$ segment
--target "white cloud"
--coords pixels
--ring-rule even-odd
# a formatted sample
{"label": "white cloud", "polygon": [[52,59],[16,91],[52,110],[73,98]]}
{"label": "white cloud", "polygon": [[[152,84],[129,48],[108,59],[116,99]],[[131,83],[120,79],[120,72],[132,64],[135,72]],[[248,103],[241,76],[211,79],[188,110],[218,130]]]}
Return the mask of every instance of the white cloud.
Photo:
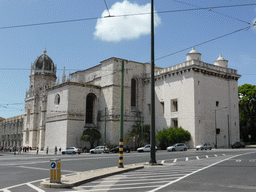
{"label": "white cloud", "polygon": [[[95,29],[94,35],[95,37],[104,41],[110,41],[117,42],[123,40],[129,40],[139,38],[140,36],[150,34],[151,30],[151,14],[146,14],[144,15],[129,16],[115,17],[101,18],[97,20],[97,23]],[[136,4],[138,3],[131,3],[127,0],[124,0],[122,3],[120,2],[115,3],[109,10],[110,14],[115,16],[116,15],[126,15],[142,13],[151,13],[151,4],[141,5]],[[159,25],[161,21],[160,17],[155,13],[154,21],[155,27]],[[110,15],[106,9],[102,14],[102,17]]]}

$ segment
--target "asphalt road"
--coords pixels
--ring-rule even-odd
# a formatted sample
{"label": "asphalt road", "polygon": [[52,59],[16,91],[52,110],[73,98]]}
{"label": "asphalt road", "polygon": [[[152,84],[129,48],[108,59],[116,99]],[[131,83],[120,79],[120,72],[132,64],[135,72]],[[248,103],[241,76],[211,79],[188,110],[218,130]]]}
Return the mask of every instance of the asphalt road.
{"label": "asphalt road", "polygon": [[[156,158],[159,163],[163,163],[168,166],[169,171],[179,164],[181,173],[187,173],[187,168],[191,166],[195,172],[196,171],[202,168],[202,162],[204,167],[211,165],[213,159],[214,163],[233,156],[234,158],[219,163],[201,171],[195,173],[177,182],[167,185],[168,181],[162,181],[165,183],[160,183],[156,182],[158,186],[166,185],[166,187],[157,190],[162,191],[170,191],[170,189],[180,191],[191,191],[192,189],[195,191],[217,191],[216,186],[218,183],[219,191],[225,191],[229,188],[232,192],[232,187],[222,189],[224,185],[232,186],[236,185],[240,187],[239,190],[244,190],[245,184],[244,186],[236,180],[241,180],[241,182],[245,182],[248,190],[256,190],[253,187],[253,180],[251,176],[255,173],[255,162],[256,158],[255,155],[256,149],[227,150],[220,149],[216,150],[199,151],[191,150],[184,152],[172,152],[160,151],[156,153]],[[92,154],[70,155],[49,155],[23,154],[21,155],[5,154],[0,157],[0,191],[8,192],[9,191],[38,191],[42,192],[47,191],[71,191],[74,189],[66,190],[40,189],[39,186],[40,182],[49,178],[50,172],[50,159],[56,158],[61,160],[62,176],[79,173],[85,171],[99,169],[107,167],[118,166],[118,154]],[[124,154],[124,165],[139,163],[144,163],[149,161],[150,157],[150,153],[138,153],[134,153]],[[234,157],[235,155],[239,155],[254,152],[249,155],[245,155]],[[153,175],[158,171],[156,170],[148,174]],[[81,191],[80,187],[74,191]],[[253,188],[254,189],[248,189],[248,186]],[[196,164],[200,162],[198,167]],[[230,181],[226,179],[230,177]],[[139,191],[143,191],[141,187]],[[241,158],[239,162],[238,157]],[[200,177],[203,181],[201,183]]]}

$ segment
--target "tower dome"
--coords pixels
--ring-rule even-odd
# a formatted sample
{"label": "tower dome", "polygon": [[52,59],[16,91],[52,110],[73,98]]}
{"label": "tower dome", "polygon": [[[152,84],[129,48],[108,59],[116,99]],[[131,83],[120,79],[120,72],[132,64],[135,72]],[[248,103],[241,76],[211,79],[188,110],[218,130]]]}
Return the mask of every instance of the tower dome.
{"label": "tower dome", "polygon": [[227,68],[228,66],[228,60],[226,60],[221,56],[223,55],[219,55],[219,57],[215,62],[214,60],[214,65]]}
{"label": "tower dome", "polygon": [[51,58],[47,55],[46,54],[46,49],[44,49],[43,54],[36,59],[34,63],[34,69],[39,70],[43,70],[54,71],[54,64]]}
{"label": "tower dome", "polygon": [[187,61],[193,60],[197,60],[201,61],[201,53],[198,53],[194,48],[194,46],[191,51],[186,55]]}

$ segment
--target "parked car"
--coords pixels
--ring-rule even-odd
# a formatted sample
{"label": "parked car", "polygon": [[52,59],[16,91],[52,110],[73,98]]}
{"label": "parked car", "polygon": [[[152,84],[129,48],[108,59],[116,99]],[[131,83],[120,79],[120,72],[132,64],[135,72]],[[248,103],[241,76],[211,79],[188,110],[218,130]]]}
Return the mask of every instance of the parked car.
{"label": "parked car", "polygon": [[203,143],[205,144],[201,144],[196,146],[196,150],[200,150],[198,149],[203,150],[207,150],[207,149],[211,150],[212,148],[211,144],[209,143]]}
{"label": "parked car", "polygon": [[[96,153],[103,153],[104,151],[104,146],[98,146],[93,149],[89,149],[91,150],[89,151],[91,154]],[[108,153],[109,153],[109,148],[107,147],[105,147],[105,152]]]}
{"label": "parked car", "polygon": [[245,148],[246,146],[247,145],[243,142],[236,142],[232,145],[231,146],[232,150],[234,148]]}
{"label": "parked car", "polygon": [[68,148],[65,149],[67,150],[63,150],[62,153],[63,155],[68,154],[81,154],[82,150],[81,148],[74,147],[70,147]]}
{"label": "parked car", "polygon": [[[152,145],[148,144],[143,147],[137,148],[137,151],[140,152],[150,152],[151,150],[151,146]],[[155,150],[157,150],[157,146],[155,146]]]}
{"label": "parked car", "polygon": [[[123,147],[123,151],[127,153],[130,153],[130,147],[125,145]],[[110,152],[116,153],[119,152],[119,146],[115,146],[117,147],[111,149]]]}
{"label": "parked car", "polygon": [[169,152],[174,151],[187,151],[188,147],[183,143],[177,143],[171,146],[167,147],[167,151]]}

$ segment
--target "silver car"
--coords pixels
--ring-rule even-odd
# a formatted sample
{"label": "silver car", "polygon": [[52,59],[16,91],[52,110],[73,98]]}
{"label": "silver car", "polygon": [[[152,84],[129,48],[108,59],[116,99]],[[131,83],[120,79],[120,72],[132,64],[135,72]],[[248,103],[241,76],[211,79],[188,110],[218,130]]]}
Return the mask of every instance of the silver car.
{"label": "silver car", "polygon": [[169,152],[174,151],[187,151],[188,147],[183,143],[177,143],[171,146],[167,147],[167,151]]}
{"label": "silver car", "polygon": [[68,154],[81,154],[82,150],[81,148],[74,147],[71,147],[67,148],[68,149],[62,151],[62,153],[63,155]]}
{"label": "silver car", "polygon": [[[151,150],[151,146],[152,145],[148,144],[143,147],[137,148],[137,152],[150,152]],[[155,150],[157,150],[157,146],[155,146]]]}
{"label": "silver car", "polygon": [[205,149],[206,151],[207,149],[211,150],[212,148],[211,144],[209,143],[203,143],[205,144],[201,144],[196,146],[196,150],[200,150],[198,149],[203,150]]}
{"label": "silver car", "polygon": [[[96,148],[92,149],[89,151],[91,154],[96,153],[103,153],[104,151],[104,146],[97,146]],[[105,147],[105,152],[108,153],[109,153],[109,148],[107,147]]]}

